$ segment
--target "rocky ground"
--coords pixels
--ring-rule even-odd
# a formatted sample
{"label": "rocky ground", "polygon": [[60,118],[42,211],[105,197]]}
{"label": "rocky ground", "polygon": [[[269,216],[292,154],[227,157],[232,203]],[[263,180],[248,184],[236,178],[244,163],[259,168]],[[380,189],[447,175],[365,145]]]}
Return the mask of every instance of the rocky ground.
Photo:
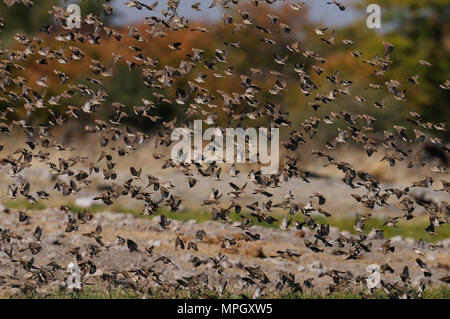
{"label": "rocky ground", "polygon": [[[326,292],[333,281],[329,276],[317,276],[331,270],[350,271],[356,276],[368,275],[367,266],[373,264],[381,265],[387,263],[394,269],[394,273],[384,272],[381,279],[391,282],[401,282],[400,275],[405,265],[408,265],[412,283],[418,283],[423,275],[415,260],[419,257],[431,268],[432,276],[428,278],[431,285],[443,285],[439,279],[449,274],[450,262],[450,237],[438,243],[431,249],[427,249],[425,256],[418,256],[414,251],[418,243],[412,238],[391,238],[391,244],[396,248],[393,253],[383,254],[380,247],[387,240],[372,238],[372,253],[362,253],[358,260],[345,260],[346,255],[334,255],[330,253],[335,247],[328,248],[320,244],[323,253],[315,253],[305,247],[304,239],[314,242],[316,230],[304,229],[298,232],[292,224],[288,232],[277,228],[254,226],[250,229],[253,234],[260,234],[260,240],[246,241],[245,232],[236,225],[210,221],[203,223],[173,220],[167,230],[159,226],[160,217],[148,218],[139,218],[134,215],[114,212],[117,208],[128,208],[134,211],[142,210],[143,203],[123,196],[110,208],[111,212],[97,212],[88,224],[80,224],[77,231],[65,232],[68,213],[52,208],[41,210],[24,210],[29,217],[28,222],[19,222],[19,209],[4,210],[0,203],[0,296],[9,296],[20,293],[26,283],[34,283],[29,287],[34,291],[46,291],[64,288],[68,264],[75,259],[67,252],[80,246],[81,262],[92,261],[96,266],[96,272],[85,277],[86,285],[104,284],[105,274],[115,274],[115,282],[129,287],[136,284],[136,276],[130,270],[152,267],[155,273],[160,272],[161,284],[180,288],[177,280],[206,273],[208,277],[208,288],[215,290],[221,282],[228,281],[227,289],[234,291],[254,290],[255,286],[243,288],[243,279],[249,275],[245,268],[260,266],[271,282],[264,285],[264,292],[272,292],[279,281],[279,271],[295,274],[295,281],[301,283],[305,292],[312,292],[302,284],[305,279],[313,278],[313,292]],[[228,207],[231,200],[229,181],[241,187],[247,182],[246,192],[240,195],[239,201],[243,206],[258,201],[268,201],[264,197],[254,194],[256,187],[248,178],[244,168],[238,177],[231,177],[227,174],[229,167],[225,167],[220,181],[196,175],[199,180],[195,187],[189,189],[187,177],[173,169],[161,169],[162,162],[155,161],[144,148],[134,162],[118,163],[118,178],[115,182],[119,184],[130,178],[129,167],[143,168],[142,176],[149,174],[157,176],[162,183],[174,186],[171,193],[183,197],[182,209],[193,211],[210,211],[211,207],[200,206],[202,201],[208,199],[210,191],[215,186],[223,196],[219,207]],[[352,199],[351,194],[363,194],[361,188],[351,189],[342,181],[342,174],[336,173],[329,167],[323,167],[323,162],[311,160],[306,168],[313,173],[308,183],[299,179],[294,179],[281,184],[281,188],[269,189],[274,203],[280,202],[289,191],[297,203],[317,202],[310,196],[318,191],[326,197],[326,203],[321,207],[336,218],[353,218],[369,211]],[[45,208],[71,204],[80,208],[91,208],[95,205],[104,203],[92,199],[102,194],[108,186],[101,173],[93,174],[90,186],[69,197],[54,196],[55,177],[45,165],[39,162],[34,166],[21,171],[22,177],[33,185],[33,191],[42,190],[52,194],[48,201],[39,201]],[[395,187],[402,189],[430,174],[429,170],[386,169],[387,164],[376,160],[360,163],[362,157],[350,152],[344,152],[341,157],[346,161],[368,170],[372,174],[380,178],[382,188]],[[411,188],[410,196],[424,200],[431,200],[439,204],[448,200],[448,193],[440,191],[442,174],[431,174],[436,181],[429,189]],[[36,268],[49,269],[48,264],[54,262],[64,269],[55,271],[55,278],[36,286],[37,279],[24,266],[33,257]],[[103,249],[96,257],[89,256],[88,245],[99,245],[94,239],[82,235],[93,231],[98,225],[102,225],[102,241],[109,250]],[[389,205],[369,210],[373,217],[382,219],[402,213],[392,200]],[[0,172],[1,189],[0,202],[13,204],[17,201],[6,197],[6,186],[11,180],[9,171],[3,168]],[[44,228],[40,244],[42,250],[33,256],[28,248],[28,243],[36,243],[33,234],[37,226]],[[138,244],[138,251],[130,252],[126,244],[118,245],[117,236],[132,240]],[[225,256],[222,261],[223,272],[220,276],[209,257],[217,257],[219,253]],[[277,250],[293,249],[301,256],[277,257]],[[331,227],[329,241],[336,239],[340,234],[338,229]],[[186,245],[187,249],[175,248],[175,241],[179,236]],[[236,239],[236,244],[222,247],[224,238]],[[78,155],[98,158],[98,149],[91,155],[86,150]],[[187,244],[192,241],[198,244],[198,252],[187,248]],[[197,230],[204,230],[206,234],[202,241],[196,239]],[[414,215],[424,217],[424,209],[418,205]],[[172,263],[154,262],[161,256],[168,257]],[[6,233],[21,236],[22,240],[12,238],[8,244]],[[148,181],[144,178],[134,182],[145,188]],[[17,147],[11,140],[7,140],[5,147]],[[162,288],[152,281],[150,276],[148,282],[156,289]],[[201,264],[195,268],[192,261],[195,256]],[[145,249],[153,246],[153,255],[149,256]],[[13,246],[13,262],[7,254]],[[345,232],[341,232],[345,237],[356,236]],[[59,176],[61,180],[68,182],[65,176]],[[161,195],[155,191],[155,200]],[[145,285],[142,278],[138,285]],[[361,286],[351,286],[357,290]]]}
{"label": "rocky ground", "polygon": [[[211,221],[203,223],[172,220],[168,229],[164,229],[159,225],[160,217],[148,218],[139,218],[133,215],[113,212],[97,213],[88,224],[80,224],[78,231],[65,232],[65,221],[68,215],[56,209],[47,209],[40,211],[28,211],[29,218],[28,222],[19,222],[19,211],[9,210],[1,212],[0,229],[21,236],[23,240],[11,239],[13,258],[16,262],[12,262],[5,252],[0,252],[0,290],[4,296],[19,294],[24,281],[34,282],[31,273],[25,270],[23,261],[27,261],[34,257],[34,266],[39,268],[54,261],[65,269],[56,271],[55,280],[49,280],[49,284],[40,284],[33,288],[36,292],[62,288],[68,275],[65,267],[75,259],[67,252],[76,247],[81,247],[80,252],[83,261],[92,260],[96,266],[96,272],[85,277],[86,283],[96,285],[101,282],[102,274],[109,274],[151,267],[159,274],[163,285],[178,286],[176,280],[204,273],[208,275],[207,287],[214,289],[218,287],[219,281],[228,281],[227,288],[233,291],[243,291],[243,277],[249,276],[244,267],[249,266],[253,267],[260,266],[270,280],[264,291],[273,291],[279,279],[279,272],[284,271],[295,274],[296,281],[300,282],[313,277],[314,292],[327,290],[328,285],[333,282],[327,275],[317,279],[318,274],[331,270],[350,271],[356,276],[367,275],[367,266],[371,264],[381,265],[387,263],[394,269],[394,273],[382,273],[381,278],[390,282],[400,281],[400,275],[404,266],[408,265],[412,283],[416,283],[424,276],[415,261],[419,257],[427,264],[432,273],[429,282],[432,286],[443,284],[438,279],[448,275],[450,264],[450,238],[439,242],[423,256],[419,256],[413,251],[418,245],[414,239],[394,237],[391,242],[395,249],[394,253],[382,254],[381,247],[385,240],[372,238],[372,253],[363,253],[359,260],[345,260],[345,255],[336,256],[329,253],[335,248],[325,248],[325,253],[315,253],[305,247],[304,240],[314,241],[314,232],[308,229],[299,231],[292,227],[287,232],[277,228],[253,226],[250,232],[261,234],[260,240],[246,242],[243,230],[234,225]],[[98,245],[94,239],[82,235],[92,231],[99,225],[103,225],[102,240],[109,250],[103,249],[97,257],[90,257],[87,248],[91,244]],[[33,257],[27,248],[29,243],[37,241],[33,238],[34,231],[38,225],[44,229],[40,244],[43,249]],[[198,251],[175,248],[175,239],[179,236],[185,244],[191,241],[197,242]],[[116,236],[131,239],[138,244],[138,251],[130,252],[126,244],[118,244]],[[137,278],[133,273],[117,274],[117,282],[127,286]],[[207,257],[215,257],[220,253],[225,256],[221,264],[224,269],[221,276],[213,266],[213,262]],[[285,250],[289,248],[296,251],[300,257],[275,257],[278,250]],[[223,238],[238,239],[235,245],[222,247]],[[329,239],[336,239],[340,234],[338,229],[331,228]],[[202,241],[196,239],[196,232],[203,229],[206,233]],[[154,262],[161,256],[169,257],[171,263],[166,264],[162,261]],[[192,262],[193,257],[198,257],[201,264],[195,268]],[[145,249],[154,246],[153,255],[149,256]],[[7,243],[3,240],[0,244],[4,249]],[[347,237],[351,237],[350,233],[340,232]],[[159,287],[152,282],[151,286]]]}

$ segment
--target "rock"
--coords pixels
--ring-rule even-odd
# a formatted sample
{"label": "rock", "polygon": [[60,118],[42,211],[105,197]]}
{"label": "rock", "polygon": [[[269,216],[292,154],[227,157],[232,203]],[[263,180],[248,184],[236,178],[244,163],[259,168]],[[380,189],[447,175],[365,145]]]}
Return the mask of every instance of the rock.
{"label": "rock", "polygon": [[94,276],[102,276],[104,273],[105,272],[101,269],[97,268],[95,273],[91,275]]}
{"label": "rock", "polygon": [[251,247],[245,251],[246,255],[248,255],[252,257],[261,258],[266,258],[268,257],[264,254],[262,246],[257,246],[255,247]]}
{"label": "rock", "polygon": [[320,261],[315,261],[307,266],[311,269],[311,271],[322,273],[326,271]]}
{"label": "rock", "polygon": [[450,258],[448,254],[442,254],[444,255],[440,255],[436,258],[437,260],[437,264],[435,265],[439,268],[444,269],[447,271],[449,271],[450,269]]}
{"label": "rock", "polygon": [[395,236],[391,238],[391,242],[392,244],[403,243],[404,241],[402,237],[400,236]]}
{"label": "rock", "polygon": [[445,248],[450,248],[450,238],[446,239],[445,239],[440,242],[441,245]]}
{"label": "rock", "polygon": [[56,231],[55,231],[48,234],[48,237],[46,237],[43,239],[43,243],[47,245],[61,245],[61,239],[65,237],[64,231],[60,230]]}
{"label": "rock", "polygon": [[193,255],[189,253],[185,253],[181,256],[181,260],[183,260],[185,262],[190,262],[192,260],[193,256]]}
{"label": "rock", "polygon": [[51,237],[47,238],[44,242],[45,244],[52,245],[61,246],[63,244],[58,238],[54,237]]}
{"label": "rock", "polygon": [[56,230],[56,231],[49,233],[49,235],[54,236],[58,238],[62,238],[65,237],[65,232],[62,230]]}
{"label": "rock", "polygon": [[69,242],[74,245],[78,246],[83,244],[83,241],[81,236],[79,235],[72,235],[74,236],[69,237]]}
{"label": "rock", "polygon": [[52,251],[48,253],[47,258],[52,259],[57,259],[55,258],[60,256],[60,254],[56,251]]}
{"label": "rock", "polygon": [[312,230],[306,227],[303,227],[301,231],[302,231],[304,232],[304,236],[303,237],[311,235],[313,232]]}
{"label": "rock", "polygon": [[115,245],[110,248],[111,249],[119,251],[128,251],[128,250],[127,246],[123,245]]}
{"label": "rock", "polygon": [[19,288],[10,288],[9,293],[10,291],[11,295],[19,295],[21,292]]}
{"label": "rock", "polygon": [[47,170],[40,170],[40,177],[42,180],[46,180],[53,181],[55,177],[55,175],[53,175],[51,171]]}
{"label": "rock", "polygon": [[323,266],[320,261],[314,261],[314,262],[310,264],[310,268],[315,269],[323,269]]}
{"label": "rock", "polygon": [[126,218],[126,217],[130,215],[131,214],[127,214],[115,212],[98,212],[100,213],[96,213],[94,217],[96,219],[100,219],[100,221],[115,221]]}
{"label": "rock", "polygon": [[55,288],[59,289],[63,289],[65,286],[65,282],[61,280],[56,280],[50,283],[50,287],[54,289]]}
{"label": "rock", "polygon": [[302,229],[303,230],[299,230],[295,232],[295,236],[299,238],[304,238],[306,234],[304,230]]}
{"label": "rock", "polygon": [[159,240],[150,240],[147,242],[147,246],[152,247],[150,246],[160,247],[161,245],[161,241]]}
{"label": "rock", "polygon": [[75,200],[75,205],[80,207],[83,208],[87,208],[91,207],[96,204],[101,204],[101,201],[97,200],[93,200],[92,198],[88,197],[80,197]]}
{"label": "rock", "polygon": [[278,267],[288,268],[288,264],[282,260],[275,258],[270,258],[269,261],[274,264]]}
{"label": "rock", "polygon": [[408,237],[404,239],[407,244],[411,246],[415,246],[416,244],[416,240],[414,238]]}
{"label": "rock", "polygon": [[350,218],[355,218],[361,214],[357,211],[352,210],[347,213]]}
{"label": "rock", "polygon": [[345,237],[348,237],[352,234],[348,231],[344,231],[346,230],[342,231],[341,230],[340,234]]}
{"label": "rock", "polygon": [[336,227],[332,227],[330,226],[329,232],[329,236],[336,237],[340,236],[339,235],[339,229]]}
{"label": "rock", "polygon": [[306,268],[303,266],[298,266],[297,269],[297,271],[304,272],[306,271]]}

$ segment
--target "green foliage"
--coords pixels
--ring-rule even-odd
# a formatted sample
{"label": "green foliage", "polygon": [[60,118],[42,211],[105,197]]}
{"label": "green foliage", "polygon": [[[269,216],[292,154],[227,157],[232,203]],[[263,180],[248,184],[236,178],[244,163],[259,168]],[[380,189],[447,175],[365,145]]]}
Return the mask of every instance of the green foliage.
{"label": "green foliage", "polygon": [[[158,126],[153,122],[147,118],[137,116],[133,111],[133,106],[143,105],[142,98],[152,100],[152,94],[157,90],[147,87],[144,83],[141,73],[137,70],[129,71],[125,64],[118,64],[114,71],[114,76],[106,80],[103,86],[103,88],[108,95],[107,100],[110,103],[118,102],[123,104],[127,107],[125,110],[129,117],[123,120],[123,123],[140,128],[146,131],[148,131]],[[183,116],[181,108],[173,104],[163,103],[155,110],[150,114],[153,115],[162,117],[163,121],[170,121],[175,117],[182,118]],[[111,113],[111,109],[103,108],[102,113],[105,118]]]}
{"label": "green foliage", "polygon": [[4,31],[0,33],[0,40],[7,45],[12,43],[12,36],[19,32],[24,32],[30,35],[37,33],[40,29],[40,28],[53,22],[53,20],[49,13],[53,6],[65,7],[72,3],[76,3],[80,5],[81,13],[83,17],[90,13],[98,15],[99,19],[104,22],[109,22],[114,14],[107,16],[104,15],[104,11],[102,6],[103,0],[87,0],[67,1],[39,0],[30,8],[20,4],[16,4],[10,7],[9,7],[2,1],[0,1],[0,17],[4,19]]}
{"label": "green foliage", "polygon": [[0,34],[0,40],[2,40],[4,44],[8,44],[12,42],[12,36],[19,32],[25,32],[29,34],[35,33],[38,30],[43,26],[50,23],[51,19],[48,13],[54,3],[52,0],[40,0],[39,5],[35,5],[30,8],[24,7],[26,6],[16,4],[9,8],[3,1],[0,1],[0,17],[4,19],[5,29]]}
{"label": "green foliage", "polygon": [[[416,111],[423,115],[429,120],[450,123],[450,112],[448,106],[449,92],[438,87],[449,78],[450,70],[450,62],[448,58],[450,51],[448,32],[450,25],[450,7],[447,0],[381,0],[376,3],[382,7],[382,18],[383,24],[382,33],[378,35],[378,39],[391,42],[395,47],[392,57],[397,62],[389,68],[395,78],[404,83],[409,76],[419,73],[421,85],[407,88],[408,100],[407,111]],[[432,63],[432,67],[418,67],[417,62],[421,59],[426,60]],[[375,42],[373,38],[367,38],[362,44],[362,48],[368,48]],[[374,2],[367,0],[357,5],[361,7]],[[448,141],[448,134],[442,135]]]}
{"label": "green foliage", "polygon": [[[279,104],[283,111],[290,112],[290,120],[295,124],[312,116],[321,117],[326,114],[343,110],[358,113],[364,113],[377,117],[375,131],[391,130],[394,123],[409,128],[413,125],[406,120],[410,111],[420,112],[428,121],[450,123],[450,112],[448,106],[449,92],[438,87],[448,79],[450,72],[449,46],[450,8],[447,0],[381,0],[383,29],[379,32],[366,28],[365,21],[355,21],[352,25],[336,28],[336,46],[326,45],[312,30],[315,26],[308,19],[307,10],[295,15],[288,5],[273,7],[261,6],[256,9],[252,6],[244,6],[245,10],[250,12],[258,25],[268,26],[267,12],[273,13],[292,28],[289,34],[283,32],[267,35],[250,28],[240,30],[238,34],[230,32],[231,26],[224,26],[221,20],[208,23],[209,33],[167,31],[167,38],[180,40],[187,47],[196,47],[205,50],[205,60],[213,61],[216,48],[225,48],[223,42],[240,42],[240,49],[226,47],[228,63],[217,63],[216,72],[221,74],[228,66],[234,66],[234,74],[251,74],[250,67],[262,69],[263,74],[254,76],[256,84],[262,89],[258,94],[259,108],[267,102]],[[123,119],[126,124],[150,130],[156,127],[150,119],[143,119],[133,114],[131,107],[142,104],[141,98],[151,98],[156,89],[147,88],[138,67],[135,71],[128,71],[125,61],[135,61],[132,52],[126,49],[130,43],[126,28],[118,30],[125,35],[122,41],[114,44],[124,57],[123,61],[117,64],[114,70],[114,76],[106,80],[103,87],[108,94],[107,102],[98,115],[105,120],[111,112],[110,102],[119,102],[125,104],[129,118]],[[17,5],[9,9],[0,1],[0,16],[4,16],[6,27],[0,38],[11,43],[12,35],[20,30],[34,35],[40,27],[51,22],[47,13],[54,1],[43,0],[29,9]],[[316,94],[325,94],[334,87],[321,76],[315,75],[311,67],[319,62],[300,54],[306,50],[312,50],[329,60],[323,66],[327,75],[340,70],[339,79],[352,80],[351,96],[341,96],[332,103],[322,106],[316,112],[307,103],[313,102]],[[217,79],[200,63],[188,77],[174,79],[173,87],[157,91],[173,101],[176,88],[181,88],[190,93],[186,80],[192,80],[200,72],[208,75],[206,86],[216,97],[214,104],[221,105],[221,100],[215,92],[221,90],[228,92],[243,92],[240,81],[233,77]],[[189,61],[184,52],[180,55],[167,49],[167,43],[155,38],[140,46],[148,56],[157,57],[160,63],[156,68],[162,68],[165,64],[177,68],[181,58]],[[399,102],[388,96],[385,101],[386,107],[380,111],[372,105],[387,94],[386,90],[367,90],[368,83],[384,83],[392,79],[402,82],[400,89],[407,89],[407,102]],[[391,57],[394,62],[388,69],[385,76],[375,76],[372,68],[361,62],[383,54],[383,41],[390,41],[395,47]],[[159,105],[152,115],[162,116],[164,121],[173,118],[183,119],[188,104],[192,102],[196,94],[192,94],[184,107],[173,102]],[[313,80],[320,88],[307,98],[299,90],[298,77],[293,70],[296,64],[302,64]],[[274,78],[267,76],[269,71],[277,71],[285,76],[287,85],[284,95],[273,95],[267,92],[274,84]],[[90,11],[109,23],[109,17],[104,17],[101,0],[79,1],[84,16]],[[339,122],[334,126],[321,124],[320,133],[316,138],[326,140],[335,135],[336,126],[345,125]],[[102,46],[91,46],[85,59],[97,59],[97,55],[105,57]],[[92,76],[87,68],[75,76],[73,82],[86,84],[85,77]],[[289,52],[286,46],[294,40],[300,41],[300,53]],[[275,52],[281,57],[290,54],[286,65],[275,64],[273,60]],[[218,123],[222,124],[230,118],[218,107],[219,117]],[[407,78],[419,74],[419,86],[408,83]],[[276,46],[267,44],[260,40],[265,37],[272,38],[278,42]],[[356,59],[349,54],[356,49],[363,52],[363,57]],[[431,61],[432,67],[417,66],[420,59]],[[368,100],[367,104],[358,103],[355,99],[356,95],[364,96]],[[342,44],[341,39],[353,39],[356,45],[350,46]],[[250,106],[244,103],[238,107],[237,112],[249,110]],[[445,143],[449,138],[448,132],[439,132]],[[83,103],[78,95],[72,103],[78,105]],[[362,1],[357,4],[362,8],[372,1]],[[264,123],[262,117],[251,124],[256,125]],[[59,93],[50,88],[47,96]],[[238,12],[230,11],[229,14],[238,16]]]}

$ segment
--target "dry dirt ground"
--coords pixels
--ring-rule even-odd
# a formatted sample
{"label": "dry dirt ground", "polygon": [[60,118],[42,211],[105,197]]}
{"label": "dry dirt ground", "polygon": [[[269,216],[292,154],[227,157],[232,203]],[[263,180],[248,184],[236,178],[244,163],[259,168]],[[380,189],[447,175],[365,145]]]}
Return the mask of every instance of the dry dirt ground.
{"label": "dry dirt ground", "polygon": [[[64,224],[65,214],[56,209],[48,209],[40,211],[29,211],[29,222],[19,223],[18,212],[12,210],[8,213],[2,212],[0,226],[24,238],[22,242],[12,239],[14,251],[19,253],[13,257],[28,261],[32,256],[29,251],[19,252],[27,247],[25,243],[33,241],[33,233],[37,225],[43,226],[42,251],[34,257],[36,267],[44,266],[53,261],[65,268],[73,259],[67,252],[76,247],[86,247],[90,244],[97,244],[94,239],[81,236],[95,229],[98,224],[103,226],[102,240],[106,246],[111,246],[108,251],[104,250],[95,258],[90,258],[85,248],[79,250],[84,261],[89,259],[95,262],[97,269],[94,274],[86,277],[87,283],[98,284],[102,274],[152,267],[161,274],[160,278],[165,284],[177,286],[176,280],[205,273],[209,276],[208,288],[213,289],[217,287],[219,278],[228,281],[228,289],[235,291],[251,290],[255,288],[243,288],[244,282],[240,279],[248,275],[243,266],[260,267],[271,280],[266,286],[267,292],[273,291],[281,270],[294,273],[296,280],[300,282],[330,270],[350,271],[355,275],[367,275],[366,269],[369,264],[379,264],[388,263],[396,273],[382,273],[381,278],[390,282],[400,281],[399,275],[407,263],[413,284],[424,276],[414,260],[418,257],[413,251],[417,244],[413,239],[392,238],[392,243],[395,247],[395,252],[386,255],[381,252],[382,239],[371,239],[373,253],[363,253],[360,260],[345,260],[345,256],[335,256],[330,254],[330,248],[325,248],[325,253],[315,253],[307,249],[304,244],[304,239],[314,241],[313,232],[307,229],[300,231],[293,229],[284,232],[280,229],[254,226],[250,229],[262,235],[259,241],[237,241],[237,245],[222,248],[221,244],[224,238],[242,238],[243,231],[234,225],[211,221],[200,223],[193,221],[186,222],[173,220],[168,229],[162,229],[159,224],[159,216],[152,219],[137,217],[129,214],[106,212],[95,214],[93,220],[87,225],[80,224],[79,230],[69,233],[64,233]],[[448,275],[450,264],[450,239],[436,243],[435,250],[428,250],[425,257],[421,257],[432,271],[429,284],[436,285],[442,284],[438,279]],[[29,277],[30,273],[25,271],[20,263],[12,263],[5,253],[0,253],[0,290],[4,296],[18,294],[20,290],[14,287]],[[36,292],[43,292],[64,287],[67,272],[63,270],[57,272],[57,280],[48,286],[42,285]],[[324,292],[332,280],[329,276],[324,276],[313,280],[315,287],[313,292]],[[221,263],[224,268],[223,276],[219,276],[208,257],[217,256],[218,252],[226,256]],[[175,240],[178,235],[184,242],[197,241],[198,251],[175,248]],[[126,245],[117,245],[116,235],[136,241],[139,251],[130,252]],[[277,250],[285,250],[288,248],[293,249],[302,256],[288,258],[274,257]],[[117,278],[126,288],[129,279],[132,283],[135,276],[129,272],[129,278],[119,274]],[[206,235],[202,241],[195,240],[195,232],[201,229],[206,230]],[[191,261],[194,255],[204,262],[195,269]],[[173,263],[153,262],[161,256],[167,256]],[[330,232],[330,240],[339,237],[339,231],[333,227]],[[152,257],[146,253],[145,248],[155,246]]]}
{"label": "dry dirt ground", "polygon": [[[356,276],[367,275],[367,265],[389,263],[395,273],[382,273],[382,279],[392,282],[400,281],[400,275],[404,266],[408,265],[412,283],[417,283],[423,276],[415,261],[418,256],[427,264],[433,275],[429,278],[432,285],[443,284],[438,279],[448,275],[450,264],[450,238],[435,243],[435,249],[428,250],[423,258],[413,252],[418,243],[412,238],[392,238],[395,253],[382,254],[381,247],[385,240],[372,238],[372,253],[362,253],[359,260],[345,260],[346,256],[335,256],[330,253],[334,248],[325,248],[325,253],[314,253],[305,247],[304,240],[314,241],[315,232],[308,229],[298,231],[292,225],[288,232],[277,228],[253,226],[250,232],[261,234],[260,240],[254,241],[237,240],[236,245],[221,247],[224,238],[242,239],[244,231],[234,225],[210,221],[202,223],[172,220],[168,229],[164,230],[159,226],[159,218],[138,218],[134,215],[115,212],[113,206],[110,211],[97,213],[88,225],[80,224],[79,230],[69,233],[64,232],[67,215],[56,208],[67,203],[88,207],[102,203],[91,199],[100,195],[106,184],[101,173],[92,175],[92,185],[73,196],[64,198],[53,195],[54,178],[44,164],[33,160],[33,167],[25,169],[21,175],[32,184],[32,191],[44,190],[52,194],[49,201],[41,201],[47,209],[25,211],[31,217],[28,223],[19,223],[19,210],[10,209],[8,213],[0,211],[0,228],[14,233],[24,238],[22,242],[12,239],[16,259],[28,261],[32,256],[26,245],[33,240],[33,232],[38,225],[43,228],[42,251],[33,258],[35,267],[44,266],[53,261],[65,268],[73,259],[67,252],[76,247],[83,247],[80,251],[83,260],[94,260],[98,270],[87,278],[87,284],[98,284],[103,273],[115,273],[147,267],[152,267],[158,272],[163,283],[177,285],[175,280],[205,273],[209,276],[208,288],[215,289],[220,278],[228,281],[228,290],[241,291],[254,288],[244,288],[242,278],[248,276],[245,266],[260,267],[271,280],[264,291],[271,292],[279,280],[279,271],[293,272],[298,283],[330,270],[350,271]],[[163,160],[157,161],[151,157],[152,149],[144,146],[129,158],[117,163],[118,178],[115,182],[120,184],[131,177],[129,166],[143,169],[142,176],[149,174],[157,176],[162,183],[169,182],[174,185],[173,194],[182,196],[184,210],[211,210],[200,205],[203,200],[208,199],[211,188],[215,187],[224,194],[220,207],[228,207],[231,199],[227,193],[233,190],[228,183],[232,182],[240,186],[248,182],[247,191],[239,201],[243,205],[268,199],[252,193],[256,187],[249,181],[245,172],[234,178],[229,177],[225,166],[220,181],[195,175],[200,180],[194,188],[189,188],[186,176],[173,169],[161,170]],[[323,208],[335,217],[352,217],[368,212],[349,195],[361,193],[359,189],[352,190],[342,182],[342,175],[329,167],[323,167],[324,161],[309,159],[305,155],[302,162],[305,169],[319,176],[310,178],[310,184],[297,179],[281,184],[281,188],[271,189],[274,204],[281,201],[290,190],[296,203],[306,203],[314,192],[321,192],[327,200]],[[389,168],[389,164],[378,162],[383,154],[379,154],[368,160],[363,154],[342,150],[337,157],[379,178],[383,188],[394,186],[402,188],[426,176],[432,176],[436,182],[428,190],[412,189],[411,194],[438,202],[449,201],[448,194],[438,190],[441,186],[439,180],[446,176],[432,173],[429,168],[409,170],[404,167]],[[4,297],[19,293],[18,284],[23,283],[30,275],[20,262],[13,263],[4,252],[0,252],[0,292]],[[103,226],[102,240],[109,249],[101,252],[98,257],[91,258],[86,250],[87,244],[97,244],[94,239],[81,235],[94,230],[99,223]],[[75,153],[61,152],[53,156],[52,161],[58,163],[57,157],[88,156],[90,161],[96,161],[101,151],[94,146],[91,150],[85,147]],[[184,242],[195,241],[195,232],[202,229],[206,232],[205,238],[197,243],[198,251],[175,248],[175,239],[179,236]],[[388,206],[376,207],[371,212],[374,217],[382,218],[402,214],[393,202]],[[6,185],[11,181],[7,167],[0,168],[0,202],[6,203]],[[43,285],[36,290],[57,289],[64,286],[67,271],[57,271],[57,279],[49,286]],[[328,275],[313,280],[314,292],[326,291],[332,280]],[[116,245],[116,236],[134,240],[138,245],[139,251],[131,253],[125,245]],[[220,277],[208,258],[220,254],[226,255],[221,263],[225,269]],[[121,198],[117,205],[139,211],[143,205],[129,198]],[[288,249],[294,249],[301,256],[288,258],[274,257],[277,250]],[[122,273],[117,275],[118,280],[125,285],[136,278],[130,271],[128,280]],[[4,153],[12,152],[17,144],[7,139]],[[329,239],[334,241],[339,235],[339,229],[331,228]],[[167,256],[173,263],[153,262],[161,256]],[[196,269],[191,261],[194,256],[203,261]],[[148,256],[144,249],[155,245],[152,256]],[[415,212],[418,217],[424,212],[419,206]],[[147,185],[145,179],[134,184]],[[84,168],[76,165],[73,170]],[[341,232],[346,236],[356,236]],[[0,248],[4,247],[0,239]],[[86,141],[86,145],[94,141]]]}

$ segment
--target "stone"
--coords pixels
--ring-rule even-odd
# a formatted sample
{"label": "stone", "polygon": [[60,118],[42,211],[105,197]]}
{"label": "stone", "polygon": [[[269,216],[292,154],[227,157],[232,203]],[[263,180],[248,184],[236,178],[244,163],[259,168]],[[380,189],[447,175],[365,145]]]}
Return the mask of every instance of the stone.
{"label": "stone", "polygon": [[332,227],[330,226],[329,232],[329,236],[335,237],[336,235],[336,237],[339,236],[339,229],[336,227]]}
{"label": "stone", "polygon": [[309,269],[312,271],[322,273],[326,271],[320,261],[314,261],[314,262],[308,265]]}
{"label": "stone", "polygon": [[391,243],[394,244],[399,243],[403,243],[404,241],[402,237],[400,236],[395,236],[391,238]]}
{"label": "stone", "polygon": [[262,246],[253,246],[255,247],[251,247],[247,249],[246,248],[245,254],[251,256],[251,257],[260,258],[266,258],[268,257],[264,254]]}
{"label": "stone", "polygon": [[160,247],[161,245],[161,241],[159,240],[150,240],[148,241],[147,242],[147,246],[152,247],[150,246]]}
{"label": "stone", "polygon": [[352,234],[348,231],[344,231],[346,230],[342,231],[341,230],[340,234],[345,237],[348,237]]}

